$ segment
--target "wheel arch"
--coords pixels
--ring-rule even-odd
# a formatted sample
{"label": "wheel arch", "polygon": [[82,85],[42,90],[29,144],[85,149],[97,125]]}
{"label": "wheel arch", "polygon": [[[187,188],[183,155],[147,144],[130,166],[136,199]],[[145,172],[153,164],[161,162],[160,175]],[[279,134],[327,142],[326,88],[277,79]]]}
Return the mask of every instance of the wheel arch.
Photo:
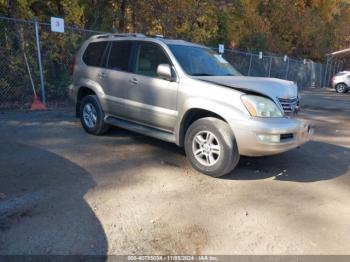
{"label": "wheel arch", "polygon": [[343,84],[347,86],[348,87],[349,87],[347,83],[345,82],[340,82],[338,83],[334,86],[339,86],[337,85]]}
{"label": "wheel arch", "polygon": [[180,123],[178,130],[178,135],[177,142],[180,147],[184,146],[184,141],[185,135],[190,125],[197,120],[203,118],[208,117],[212,117],[217,118],[224,121],[224,122],[228,123],[225,118],[221,116],[221,115],[209,110],[197,107],[196,108],[192,108],[186,111],[183,116]]}
{"label": "wheel arch", "polygon": [[84,86],[81,86],[78,90],[76,100],[76,109],[75,107],[76,113],[76,117],[79,117],[80,113],[80,106],[82,99],[88,95],[96,95],[96,93],[92,88]]}

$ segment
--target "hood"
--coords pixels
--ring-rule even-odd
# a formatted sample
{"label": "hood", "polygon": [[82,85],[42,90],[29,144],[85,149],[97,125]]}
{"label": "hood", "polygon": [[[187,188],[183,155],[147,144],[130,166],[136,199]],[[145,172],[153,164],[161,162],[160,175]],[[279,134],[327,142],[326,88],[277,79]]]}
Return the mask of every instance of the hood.
{"label": "hood", "polygon": [[290,81],[283,80],[275,78],[254,77],[240,76],[198,76],[197,79],[232,88],[240,90],[243,92],[246,91],[251,91],[263,94],[270,97],[274,100],[276,100],[276,97],[281,98],[291,98],[297,97],[298,93],[297,86],[294,82]]}

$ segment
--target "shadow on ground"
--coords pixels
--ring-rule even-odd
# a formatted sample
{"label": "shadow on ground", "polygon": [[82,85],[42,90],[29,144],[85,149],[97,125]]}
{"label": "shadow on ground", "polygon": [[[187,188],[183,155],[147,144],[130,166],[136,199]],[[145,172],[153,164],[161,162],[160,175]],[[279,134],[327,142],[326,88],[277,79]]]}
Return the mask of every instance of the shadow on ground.
{"label": "shadow on ground", "polygon": [[312,141],[299,148],[279,155],[255,158],[242,157],[236,169],[230,174],[223,177],[224,179],[243,180],[254,180],[272,178],[275,180],[299,182],[314,182],[332,179],[344,175],[349,171],[350,153],[350,149],[344,147],[318,142]]}
{"label": "shadow on ground", "polygon": [[88,172],[67,159],[42,149],[21,143],[6,141],[0,141],[0,255],[9,254],[92,254],[106,255],[108,246],[104,231],[98,219],[91,208],[84,200],[84,194],[96,185]]}
{"label": "shadow on ground", "polygon": [[[349,171],[350,155],[350,149],[343,147],[314,141],[310,141],[300,148],[278,155],[262,157],[241,157],[239,164],[230,174],[222,177],[222,179],[243,180],[255,180],[271,178],[282,181],[307,182],[314,182],[332,179],[344,175]],[[119,129],[112,129],[108,136],[115,137],[125,137],[130,136],[139,143],[146,143],[166,151],[171,155],[181,156],[185,157],[184,150],[173,144],[140,135],[127,131]],[[181,166],[183,162],[174,157],[170,160],[174,166]]]}

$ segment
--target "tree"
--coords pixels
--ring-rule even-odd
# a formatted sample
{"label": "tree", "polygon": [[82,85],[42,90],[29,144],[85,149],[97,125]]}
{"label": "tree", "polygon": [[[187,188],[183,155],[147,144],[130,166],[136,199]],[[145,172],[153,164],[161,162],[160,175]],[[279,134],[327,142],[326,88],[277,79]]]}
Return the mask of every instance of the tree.
{"label": "tree", "polygon": [[243,50],[285,53],[292,56],[322,59],[325,53],[335,49],[347,47],[350,43],[350,30],[348,25],[350,21],[350,5],[348,0],[222,0],[218,1],[210,0],[91,0],[84,1],[54,0],[41,1],[36,0],[0,0],[0,12],[8,16],[27,19],[31,19],[35,16],[42,21],[48,21],[51,16],[64,17],[67,24],[108,32],[141,32],[147,34],[162,34],[169,37],[181,38],[208,45],[215,45],[219,42],[230,44]]}

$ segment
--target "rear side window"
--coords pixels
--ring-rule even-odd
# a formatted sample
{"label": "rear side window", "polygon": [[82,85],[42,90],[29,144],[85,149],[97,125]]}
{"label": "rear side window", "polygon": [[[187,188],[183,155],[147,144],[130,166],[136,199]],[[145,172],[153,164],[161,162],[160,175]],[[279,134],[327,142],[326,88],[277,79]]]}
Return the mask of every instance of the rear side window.
{"label": "rear side window", "polygon": [[128,71],[129,65],[129,61],[131,50],[132,42],[127,41],[123,41],[117,42],[113,41],[111,46],[108,63],[107,62],[107,67],[111,69],[124,71]]}
{"label": "rear side window", "polygon": [[107,45],[107,42],[96,42],[94,43],[90,43],[86,49],[83,56],[83,60],[85,63],[86,64],[90,66],[94,66],[98,67],[101,66],[101,62]]}

